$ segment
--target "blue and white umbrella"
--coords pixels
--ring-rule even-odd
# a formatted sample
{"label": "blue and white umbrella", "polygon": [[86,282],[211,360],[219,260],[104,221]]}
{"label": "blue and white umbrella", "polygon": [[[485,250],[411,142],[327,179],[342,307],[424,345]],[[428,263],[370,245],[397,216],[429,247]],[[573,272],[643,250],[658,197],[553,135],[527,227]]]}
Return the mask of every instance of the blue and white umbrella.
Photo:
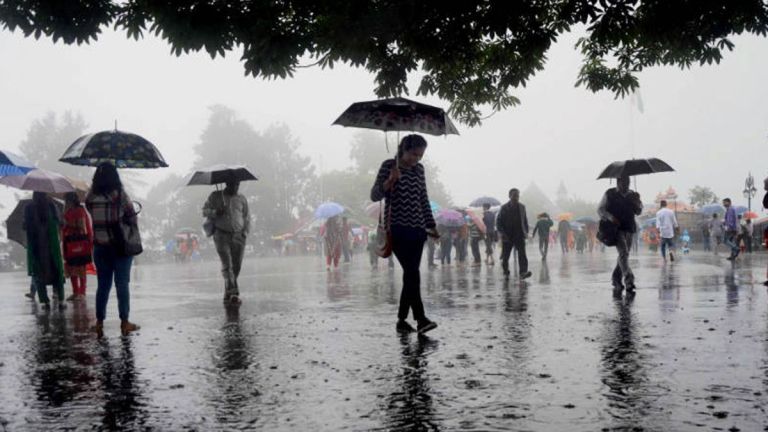
{"label": "blue and white umbrella", "polygon": [[11,152],[0,150],[0,176],[18,176],[27,174],[30,171],[35,169],[35,166],[29,161]]}
{"label": "blue and white umbrella", "polygon": [[341,214],[345,211],[344,207],[337,203],[333,202],[327,202],[322,204],[316,208],[314,214],[315,218],[320,219],[327,219]]}

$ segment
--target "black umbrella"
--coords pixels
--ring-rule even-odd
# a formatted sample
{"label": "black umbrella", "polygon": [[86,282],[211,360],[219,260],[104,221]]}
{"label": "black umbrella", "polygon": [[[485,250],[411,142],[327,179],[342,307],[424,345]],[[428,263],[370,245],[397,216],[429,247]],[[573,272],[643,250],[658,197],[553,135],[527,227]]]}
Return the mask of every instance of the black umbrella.
{"label": "black umbrella", "polygon": [[114,130],[112,131],[104,131],[80,137],[70,145],[59,160],[68,163],[75,165],[91,166],[95,167],[104,162],[109,162],[120,168],[156,168],[168,166],[158,149],[151,142],[138,135]]}
{"label": "black umbrella", "polygon": [[442,108],[424,104],[400,97],[394,98],[354,103],[338,117],[333,124],[337,125],[386,131],[398,131],[419,132],[434,135],[460,134],[446,113]]}
{"label": "black umbrella", "polygon": [[190,176],[189,181],[185,184],[190,185],[211,185],[230,182],[237,182],[255,180],[259,180],[247,167],[240,165],[226,165],[221,164],[194,171]]}
{"label": "black umbrella", "polygon": [[647,159],[634,159],[614,162],[607,166],[598,177],[598,179],[607,178],[619,178],[625,176],[632,176],[644,174],[649,174],[661,172],[670,172],[675,170],[665,162],[657,158],[649,158]]}
{"label": "black umbrella", "polygon": [[[7,234],[7,238],[18,243],[26,248],[27,246],[27,242],[26,233],[24,229],[24,214],[27,206],[32,203],[32,199],[21,199],[18,203],[9,216],[6,221]],[[62,215],[64,207],[60,201],[56,200],[51,200],[53,201],[60,219]]]}

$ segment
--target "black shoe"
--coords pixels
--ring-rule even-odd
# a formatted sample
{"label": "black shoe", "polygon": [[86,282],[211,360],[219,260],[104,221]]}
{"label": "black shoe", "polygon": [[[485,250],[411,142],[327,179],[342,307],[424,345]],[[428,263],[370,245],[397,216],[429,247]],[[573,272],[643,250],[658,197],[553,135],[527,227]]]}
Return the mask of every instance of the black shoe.
{"label": "black shoe", "polygon": [[673,261],[675,260],[674,257],[673,253],[670,252],[670,261],[674,262]]}
{"label": "black shoe", "polygon": [[506,269],[506,268],[502,270],[504,276],[509,277],[510,273],[509,269]]}
{"label": "black shoe", "polygon": [[633,284],[631,284],[627,285],[626,290],[627,293],[633,293],[636,291],[636,287],[633,282]]}
{"label": "black shoe", "polygon": [[423,334],[427,332],[436,328],[437,328],[437,324],[425,318],[424,320],[418,323],[417,327],[417,331],[419,334]]}
{"label": "black shoe", "polygon": [[530,271],[528,271],[520,275],[520,279],[523,280],[528,278],[532,276],[532,272]]}
{"label": "black shoe", "polygon": [[764,286],[768,286],[768,280],[764,282],[763,283]]}
{"label": "black shoe", "polygon": [[403,320],[398,320],[398,321],[396,325],[396,330],[397,332],[402,334],[411,333],[416,331],[407,321]]}
{"label": "black shoe", "polygon": [[736,257],[733,255],[732,255],[727,258],[726,259],[730,261],[733,261]]}

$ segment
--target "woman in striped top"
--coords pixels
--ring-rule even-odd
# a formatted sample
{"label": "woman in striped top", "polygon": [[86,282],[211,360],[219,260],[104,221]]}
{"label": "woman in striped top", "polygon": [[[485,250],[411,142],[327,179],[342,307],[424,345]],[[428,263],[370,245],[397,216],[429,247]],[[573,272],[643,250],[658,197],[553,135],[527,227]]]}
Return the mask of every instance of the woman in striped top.
{"label": "woman in striped top", "polygon": [[[377,201],[386,198],[385,213],[391,231],[393,252],[403,269],[403,287],[401,295],[396,328],[398,332],[405,333],[415,331],[423,333],[433,329],[438,326],[426,317],[420,293],[420,275],[419,268],[424,245],[428,235],[439,239],[430,205],[425,180],[424,168],[419,162],[422,158],[427,146],[426,140],[418,135],[408,135],[400,141],[396,158],[384,161],[381,166],[371,192],[371,201]],[[406,320],[410,310],[418,324],[415,330]]]}

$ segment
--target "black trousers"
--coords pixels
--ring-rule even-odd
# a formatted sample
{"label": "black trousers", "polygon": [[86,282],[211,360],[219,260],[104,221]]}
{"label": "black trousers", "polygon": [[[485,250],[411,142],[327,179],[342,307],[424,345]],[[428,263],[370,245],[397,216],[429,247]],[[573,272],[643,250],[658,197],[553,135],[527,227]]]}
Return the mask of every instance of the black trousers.
{"label": "black trousers", "polygon": [[391,228],[393,252],[403,269],[403,284],[398,313],[398,319],[405,320],[411,310],[414,318],[417,322],[425,320],[425,314],[420,292],[420,272],[419,267],[421,262],[423,249],[427,236],[426,231],[423,229],[393,225]]}
{"label": "black trousers", "polygon": [[548,252],[549,240],[548,234],[543,236],[541,234],[539,237],[539,249],[542,257],[546,257]]}
{"label": "black trousers", "polygon": [[501,263],[502,267],[505,271],[509,270],[509,260],[513,247],[517,250],[519,269],[520,274],[525,274],[528,270],[528,261],[525,248],[525,239],[521,237],[522,238],[506,238],[502,243]]}
{"label": "black trousers", "polygon": [[480,242],[482,239],[479,237],[475,237],[471,238],[471,249],[474,263],[481,263]]}

